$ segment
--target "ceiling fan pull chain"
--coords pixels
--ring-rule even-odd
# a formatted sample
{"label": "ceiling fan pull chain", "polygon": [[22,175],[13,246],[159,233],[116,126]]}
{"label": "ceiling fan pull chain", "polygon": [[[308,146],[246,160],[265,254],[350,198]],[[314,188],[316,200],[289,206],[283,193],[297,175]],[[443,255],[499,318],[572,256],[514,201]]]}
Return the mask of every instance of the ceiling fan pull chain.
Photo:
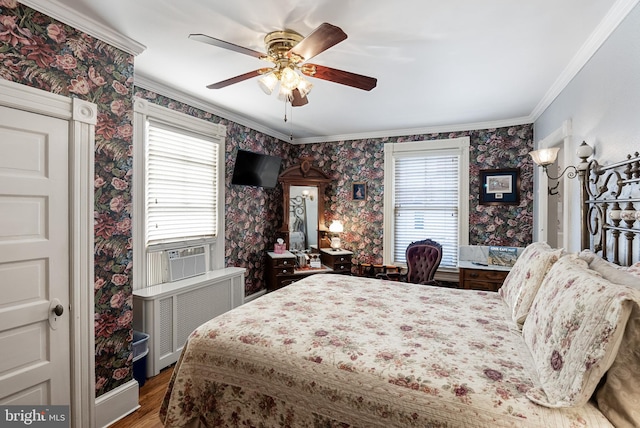
{"label": "ceiling fan pull chain", "polygon": [[288,121],[287,116],[287,102],[285,99],[284,104],[284,122],[286,123]]}
{"label": "ceiling fan pull chain", "polygon": [[[293,141],[292,128],[292,123],[293,107],[291,103],[290,104],[290,119],[289,123],[290,133],[290,141]],[[285,103],[285,110],[286,108],[286,101]]]}

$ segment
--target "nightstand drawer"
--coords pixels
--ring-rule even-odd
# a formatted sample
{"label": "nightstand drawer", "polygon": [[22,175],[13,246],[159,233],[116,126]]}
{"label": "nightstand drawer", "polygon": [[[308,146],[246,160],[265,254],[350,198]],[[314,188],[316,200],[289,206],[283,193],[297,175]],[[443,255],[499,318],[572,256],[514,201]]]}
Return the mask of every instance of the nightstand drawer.
{"label": "nightstand drawer", "polygon": [[295,268],[296,262],[295,258],[275,258],[277,259],[273,259],[273,267],[277,269],[278,268],[288,268],[292,269]]}
{"label": "nightstand drawer", "polygon": [[294,264],[290,266],[280,267],[275,267],[274,266],[273,271],[275,275],[292,275],[294,272],[295,268]]}
{"label": "nightstand drawer", "polygon": [[461,268],[460,270],[459,279],[460,283],[459,287],[465,289],[470,289],[490,291],[498,291],[509,272],[501,270],[481,269],[475,269]]}
{"label": "nightstand drawer", "polygon": [[351,270],[352,263],[350,262],[346,263],[337,263],[331,268],[335,271],[333,272],[350,272]]}
{"label": "nightstand drawer", "polygon": [[508,272],[502,271],[486,270],[474,269],[464,269],[464,277],[465,281],[481,281],[498,282],[502,283],[507,276]]}
{"label": "nightstand drawer", "polygon": [[331,257],[334,264],[340,263],[344,263],[346,262],[351,263],[351,256],[340,255],[336,255]]}
{"label": "nightstand drawer", "polygon": [[477,290],[492,291],[497,291],[502,285],[494,282],[486,282],[478,281],[470,280],[472,281],[467,280],[462,288],[469,289]]}

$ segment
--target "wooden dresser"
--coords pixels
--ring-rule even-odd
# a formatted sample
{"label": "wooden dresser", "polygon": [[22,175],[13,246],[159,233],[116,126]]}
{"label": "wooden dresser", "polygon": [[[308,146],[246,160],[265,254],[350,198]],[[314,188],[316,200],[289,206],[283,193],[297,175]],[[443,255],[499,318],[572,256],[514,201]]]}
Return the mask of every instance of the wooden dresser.
{"label": "wooden dresser", "polygon": [[351,260],[352,252],[344,250],[335,251],[325,250],[321,250],[321,256],[322,268],[316,268],[306,267],[301,269],[296,267],[296,257],[293,253],[286,251],[280,255],[273,252],[267,252],[265,273],[268,292],[284,287],[305,277],[311,275],[323,273],[351,273]]}
{"label": "wooden dresser", "polygon": [[493,266],[485,266],[473,265],[470,263],[466,263],[460,262],[459,271],[459,287],[465,289],[470,289],[490,291],[498,291],[509,272],[509,268]]}

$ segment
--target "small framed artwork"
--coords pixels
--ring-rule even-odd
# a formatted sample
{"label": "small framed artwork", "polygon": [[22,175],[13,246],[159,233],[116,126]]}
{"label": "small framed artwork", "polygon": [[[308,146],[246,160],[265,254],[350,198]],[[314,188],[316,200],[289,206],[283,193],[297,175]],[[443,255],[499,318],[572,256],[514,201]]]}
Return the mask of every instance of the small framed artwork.
{"label": "small framed artwork", "polygon": [[364,182],[353,182],[352,185],[352,199],[355,200],[366,200],[366,183]]}
{"label": "small framed artwork", "polygon": [[480,186],[479,203],[483,205],[515,205],[519,204],[520,183],[519,169],[492,169],[480,170]]}

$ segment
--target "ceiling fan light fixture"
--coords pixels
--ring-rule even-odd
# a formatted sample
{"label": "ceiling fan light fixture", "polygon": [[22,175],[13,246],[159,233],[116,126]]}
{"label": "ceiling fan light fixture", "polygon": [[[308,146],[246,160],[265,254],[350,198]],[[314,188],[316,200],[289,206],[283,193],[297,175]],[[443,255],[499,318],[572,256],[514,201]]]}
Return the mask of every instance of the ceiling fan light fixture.
{"label": "ceiling fan light fixture", "polygon": [[300,80],[297,86],[297,88],[299,92],[301,97],[305,97],[311,90],[313,86],[314,85],[307,80],[300,76]]}
{"label": "ceiling fan light fixture", "polygon": [[263,76],[258,80],[258,84],[263,91],[268,95],[271,95],[277,84],[279,80],[273,71]]}
{"label": "ceiling fan light fixture", "polygon": [[293,92],[292,94],[293,89],[289,89],[284,86],[281,83],[278,95],[278,99],[282,101],[291,101],[293,97]]}
{"label": "ceiling fan light fixture", "polygon": [[285,67],[281,72],[280,80],[281,86],[285,87],[287,90],[291,91],[297,87],[299,83],[301,78],[293,69],[289,67]]}

